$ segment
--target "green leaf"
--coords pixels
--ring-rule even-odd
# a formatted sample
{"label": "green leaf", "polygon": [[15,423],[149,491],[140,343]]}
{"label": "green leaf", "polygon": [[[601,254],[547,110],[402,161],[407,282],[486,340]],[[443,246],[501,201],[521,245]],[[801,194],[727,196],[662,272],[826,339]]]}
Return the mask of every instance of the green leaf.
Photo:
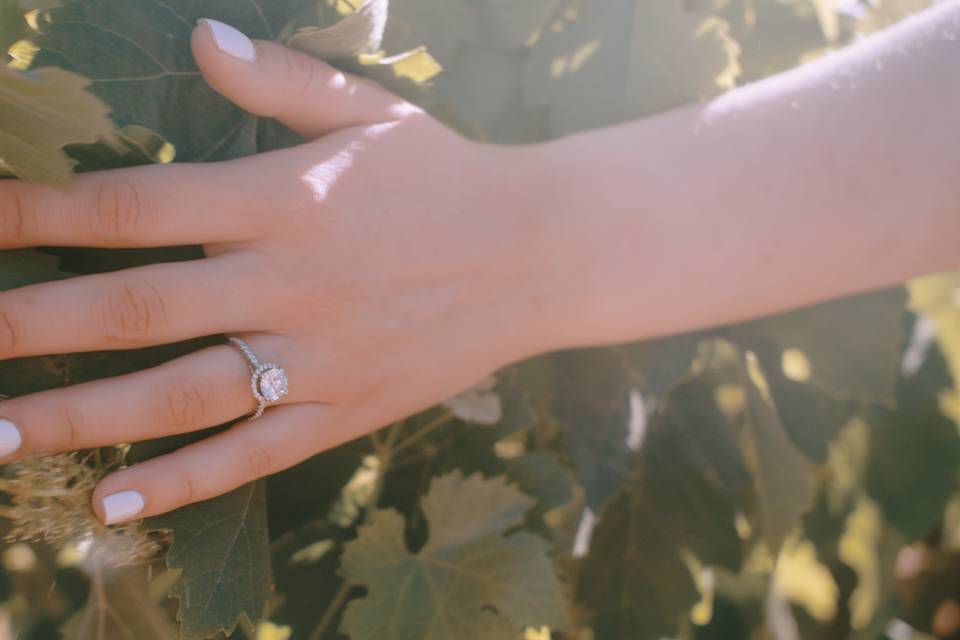
{"label": "green leaf", "polygon": [[103,567],[97,567],[93,572],[86,604],[63,628],[64,640],[174,640],[178,636],[175,624],[159,603],[163,598],[162,593],[159,599],[150,592],[150,586],[144,571],[140,569],[125,569],[109,572]]}
{"label": "green leaf", "polygon": [[728,3],[720,15],[730,23],[732,35],[741,46],[740,65],[743,70],[738,82],[745,84],[797,66],[805,56],[829,46],[815,12],[811,10],[811,0],[735,0]]}
{"label": "green leaf", "polygon": [[733,471],[714,464],[715,459],[737,458],[736,443],[731,442],[722,420],[710,419],[709,407],[698,406],[705,396],[698,382],[687,382],[670,395],[650,425],[642,447],[631,462],[632,474],[626,485],[601,513],[592,535],[589,552],[578,572],[577,599],[593,612],[592,626],[596,638],[627,638],[642,640],[674,637],[699,596],[687,560],[692,554],[702,565],[738,569],[741,562],[741,542],[734,527],[737,492],[749,483],[749,476],[741,468]]}
{"label": "green leaf", "polygon": [[58,69],[47,68],[29,72],[23,72],[0,66],[0,163],[21,179],[64,185],[71,179],[73,163],[62,150],[65,145],[73,143],[92,143],[113,132],[113,125],[107,116],[109,109],[104,103],[86,91],[89,81],[81,76]]}
{"label": "green leaf", "polygon": [[252,154],[257,150],[258,118],[242,111],[212,90],[199,73],[192,56],[189,39],[197,19],[203,17],[223,20],[254,38],[275,40],[308,9],[315,9],[316,5],[309,0],[252,0],[238,4],[231,0],[143,2],[124,0],[101,0],[95,3],[66,0],[62,8],[53,10],[38,42],[41,48],[34,64],[51,64],[75,71],[92,79],[91,90],[113,107],[118,125],[142,125],[156,132],[175,147],[179,161],[211,161]]}
{"label": "green leaf", "polygon": [[23,38],[29,31],[28,26],[24,18],[24,11],[17,0],[0,0],[0,49],[4,55],[10,47],[17,41]]}
{"label": "green leaf", "polygon": [[543,539],[525,532],[505,533],[521,523],[524,513],[533,505],[531,500],[500,478],[484,479],[478,474],[464,479],[459,471],[434,479],[421,504],[429,529],[429,538],[420,550],[412,554],[405,545],[403,516],[391,509],[372,512],[368,524],[360,528],[357,539],[346,546],[340,571],[347,580],[367,587],[367,596],[349,603],[340,629],[354,640],[405,640],[409,638],[480,640],[515,640],[525,626],[565,628],[565,615],[561,589],[548,554],[548,545]]}
{"label": "green leaf", "polygon": [[643,392],[654,402],[658,402],[663,398],[681,381],[690,375],[691,366],[698,352],[698,346],[704,340],[716,334],[716,330],[684,334],[640,342],[618,347],[629,369],[641,380]]}
{"label": "green leaf", "polygon": [[526,71],[526,98],[529,103],[550,107],[551,134],[559,135],[654,113],[711,96],[732,85],[738,73],[739,46],[729,35],[727,22],[703,12],[687,10],[684,3],[676,1],[652,3],[641,0],[610,0],[605,2],[578,2],[544,33],[534,47]]}
{"label": "green leaf", "polygon": [[351,13],[335,24],[327,27],[303,27],[286,41],[288,46],[322,59],[353,56],[363,53],[371,53],[377,51],[380,47],[387,20],[387,12],[389,0],[366,0],[357,10]]}
{"label": "green leaf", "polygon": [[909,540],[927,536],[938,524],[951,497],[957,491],[957,471],[960,467],[960,436],[955,422],[942,413],[938,396],[941,390],[953,386],[947,363],[938,349],[934,348],[918,372],[901,381],[895,409],[875,406],[866,419],[871,426],[870,456],[866,472],[866,489],[871,498],[879,505],[887,520]]}
{"label": "green leaf", "polygon": [[20,5],[24,11],[41,10],[41,11],[55,8],[61,6],[61,0],[19,0]]}
{"label": "green leaf", "polygon": [[573,499],[573,490],[569,471],[560,464],[555,455],[542,451],[535,451],[515,458],[509,458],[504,461],[505,471],[510,480],[514,481],[522,491],[538,500],[537,509],[542,512],[565,505]]}
{"label": "green leaf", "polygon": [[182,569],[181,576],[170,593],[181,600],[177,617],[181,625],[181,637],[187,640],[207,638],[223,630],[229,636],[241,622],[248,630],[260,618],[273,589],[266,515],[265,487],[261,480],[213,500],[188,506],[150,520],[148,524],[154,528],[172,530],[173,540],[167,558],[169,569]]}
{"label": "green leaf", "polygon": [[753,486],[757,499],[757,519],[762,527],[765,539],[773,553],[777,552],[788,534],[798,523],[802,514],[810,508],[813,496],[814,466],[797,448],[790,439],[781,422],[760,363],[752,353],[743,354],[729,343],[714,341],[702,345],[699,361],[695,365],[712,391],[713,398],[733,428],[731,439],[739,444],[745,465],[753,477]]}
{"label": "green leaf", "polygon": [[900,357],[906,337],[907,320],[905,310],[906,294],[902,286],[872,293],[839,299],[740,325],[732,333],[734,340],[746,347],[760,352],[762,343],[771,343],[779,349],[779,353],[770,353],[763,363],[766,369],[783,369],[789,365],[784,356],[784,351],[793,350],[809,362],[809,375],[800,377],[835,394],[885,401],[893,398],[900,364]]}
{"label": "green leaf", "polygon": [[927,276],[908,283],[911,309],[932,323],[942,353],[947,363],[950,374],[954,382],[952,390],[941,391],[941,404],[943,411],[960,424],[960,293],[960,271],[955,271]]}
{"label": "green leaf", "polygon": [[36,283],[61,279],[69,277],[69,274],[63,272],[58,269],[58,259],[54,256],[32,250],[5,250],[0,252],[0,291],[7,290]]}
{"label": "green leaf", "polygon": [[[534,40],[547,24],[561,5],[561,0],[526,0],[520,3],[513,0],[488,0],[483,3],[477,3],[483,10],[485,20],[483,24],[484,28],[474,31],[475,36],[470,40],[480,43],[487,37],[493,39],[499,47],[509,50],[519,49]],[[476,37],[482,34],[484,38]]]}
{"label": "green leaf", "polygon": [[631,491],[620,495],[611,503],[599,525],[593,532],[591,553],[583,566],[577,592],[578,599],[591,607],[595,615],[593,627],[596,638],[630,638],[634,640],[653,640],[674,635],[698,597],[694,582],[679,552],[672,530],[664,526],[661,513],[638,492]]}
{"label": "green leaf", "polygon": [[633,453],[631,449],[631,426],[636,427],[642,419],[643,404],[638,404],[638,382],[630,378],[619,353],[610,349],[587,349],[557,353],[552,358],[554,366],[551,411],[562,431],[565,450],[574,463],[578,480],[586,495],[587,503],[594,511],[599,511],[609,498],[616,493],[629,473]]}
{"label": "green leaf", "polygon": [[[277,624],[287,625],[293,628],[292,638],[313,638],[331,640],[344,638],[336,631],[345,602],[338,597],[345,582],[337,573],[343,543],[350,535],[349,531],[321,520],[309,523],[286,533],[272,541],[273,559],[278,591],[284,595],[278,608],[270,613],[270,619]],[[326,625],[319,636],[310,636],[322,621]]]}

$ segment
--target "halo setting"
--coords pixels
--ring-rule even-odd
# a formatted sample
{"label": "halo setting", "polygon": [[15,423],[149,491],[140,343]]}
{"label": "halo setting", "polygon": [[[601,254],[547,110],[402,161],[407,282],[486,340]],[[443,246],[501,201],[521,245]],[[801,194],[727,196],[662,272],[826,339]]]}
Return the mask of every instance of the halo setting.
{"label": "halo setting", "polygon": [[228,341],[240,351],[246,359],[252,375],[250,385],[252,393],[258,405],[255,411],[249,416],[249,420],[259,418],[268,406],[277,402],[289,393],[289,383],[287,374],[280,365],[272,363],[261,363],[247,343],[238,337],[229,337]]}

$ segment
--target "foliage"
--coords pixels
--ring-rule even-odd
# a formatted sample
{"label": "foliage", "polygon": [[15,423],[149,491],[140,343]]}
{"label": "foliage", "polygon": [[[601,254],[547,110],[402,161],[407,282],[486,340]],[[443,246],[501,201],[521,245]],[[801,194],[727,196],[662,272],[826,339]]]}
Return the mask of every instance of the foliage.
{"label": "foliage", "polygon": [[[0,486],[6,493],[0,620],[23,637],[87,639],[247,637],[268,638],[700,638],[920,638],[912,628],[944,638],[958,637],[960,554],[960,385],[960,276],[941,273],[908,285],[735,326],[636,344],[553,354],[518,364],[440,406],[310,460],[281,475],[128,529],[106,530],[84,508],[91,485],[121,454],[129,464],[163,454],[205,433],[7,468]],[[278,125],[241,112],[205,86],[189,53],[188,37],[197,17],[220,18],[257,37],[289,43],[384,83],[474,139],[520,144],[656,113],[786,69],[923,8],[928,0],[836,3],[826,0],[393,0],[383,25],[384,1],[307,0],[0,0],[0,43],[10,56],[0,73],[0,158],[6,171],[24,178],[62,184],[71,173],[154,162],[222,160],[294,144],[296,137]],[[0,395],[11,396],[149,367],[207,344],[199,340],[138,351],[49,356],[0,363]],[[0,252],[0,289],[148,263],[202,257],[198,248],[116,251],[47,248]],[[166,549],[158,558],[143,558],[160,543]],[[65,533],[40,543],[43,532]]]}

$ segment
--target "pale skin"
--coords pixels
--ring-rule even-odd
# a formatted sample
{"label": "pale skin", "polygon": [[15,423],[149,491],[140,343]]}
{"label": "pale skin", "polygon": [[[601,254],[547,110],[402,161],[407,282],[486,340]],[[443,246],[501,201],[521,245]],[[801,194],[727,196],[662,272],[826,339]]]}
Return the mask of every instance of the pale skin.
{"label": "pale skin", "polygon": [[[142,347],[218,333],[243,336],[262,360],[283,364],[290,378],[290,393],[255,422],[242,420],[226,431],[164,456],[119,471],[102,480],[93,496],[94,511],[107,522],[154,515],[219,495],[438,403],[511,362],[560,348],[625,342],[743,320],[960,266],[960,2],[951,1],[808,66],[660,116],[527,147],[507,148],[470,142],[386,91],[274,43],[255,42],[256,60],[235,59],[219,48],[209,24],[198,25],[191,42],[198,65],[211,86],[245,110],[282,121],[309,140],[299,147],[219,164],[155,166],[84,175],[65,191],[11,181],[0,182],[0,248],[39,246],[137,247],[202,244],[208,258],[40,284],[0,293],[0,358]],[[208,348],[144,372],[10,399],[0,404],[0,416],[20,431],[19,448],[0,463],[33,454],[61,452],[187,433],[238,419],[255,409],[246,362],[233,346]],[[142,495],[142,510],[119,517],[104,510],[104,498],[130,490]]]}

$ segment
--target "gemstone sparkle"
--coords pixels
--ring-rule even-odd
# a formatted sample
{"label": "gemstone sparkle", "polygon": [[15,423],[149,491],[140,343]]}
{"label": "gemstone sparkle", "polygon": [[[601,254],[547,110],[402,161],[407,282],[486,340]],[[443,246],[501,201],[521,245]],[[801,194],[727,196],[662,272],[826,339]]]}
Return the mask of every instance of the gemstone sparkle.
{"label": "gemstone sparkle", "polygon": [[286,375],[282,369],[276,368],[270,368],[263,372],[258,379],[258,387],[261,395],[269,402],[275,402],[284,396],[288,393],[288,380]]}

